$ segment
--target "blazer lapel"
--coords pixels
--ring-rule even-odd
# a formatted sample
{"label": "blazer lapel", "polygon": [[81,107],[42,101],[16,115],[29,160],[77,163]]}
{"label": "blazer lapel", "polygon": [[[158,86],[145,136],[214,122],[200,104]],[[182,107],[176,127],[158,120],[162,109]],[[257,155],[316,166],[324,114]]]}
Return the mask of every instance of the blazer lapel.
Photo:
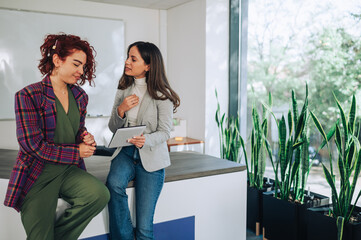
{"label": "blazer lapel", "polygon": [[55,96],[51,83],[50,78],[51,77],[47,76],[42,80],[43,88],[43,94],[41,106],[43,112],[44,126],[45,133],[48,139],[52,140],[54,136],[56,123],[56,117]]}
{"label": "blazer lapel", "polygon": [[146,91],[142,100],[139,110],[137,118],[137,125],[141,125],[140,124],[142,121],[144,115],[152,99],[148,92],[149,91]]}
{"label": "blazer lapel", "polygon": [[52,85],[51,86],[51,81],[49,76],[47,76],[42,80],[43,88],[43,93],[45,97],[45,98],[50,104],[54,104],[55,107],[55,96]]}
{"label": "blazer lapel", "polygon": [[[119,103],[117,103],[118,105],[122,103],[126,97],[131,96],[129,95],[133,94],[134,88],[134,84],[131,85],[131,86],[125,89],[124,90],[124,91],[120,99]],[[125,122],[124,127],[128,127],[128,119],[127,117]]]}
{"label": "blazer lapel", "polygon": [[86,111],[86,107],[85,103],[86,103],[84,100],[85,94],[84,94],[74,85],[68,85],[70,88],[76,101],[78,108],[80,112],[81,113],[85,111]]}

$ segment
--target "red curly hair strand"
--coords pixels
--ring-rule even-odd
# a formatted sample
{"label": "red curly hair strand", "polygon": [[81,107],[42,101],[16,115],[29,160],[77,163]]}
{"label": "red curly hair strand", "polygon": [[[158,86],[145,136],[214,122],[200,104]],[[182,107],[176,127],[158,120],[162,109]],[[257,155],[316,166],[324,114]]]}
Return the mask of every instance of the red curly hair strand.
{"label": "red curly hair strand", "polygon": [[64,60],[76,50],[82,51],[86,54],[87,58],[86,63],[84,67],[84,72],[80,79],[78,83],[80,85],[84,85],[86,81],[91,86],[95,77],[95,69],[96,65],[95,58],[96,52],[94,48],[86,41],[77,36],[63,33],[58,34],[50,34],[45,36],[44,42],[40,49],[42,57],[38,66],[39,70],[43,75],[50,74],[54,68],[54,64],[52,60],[53,55],[57,54],[61,60],[65,61]]}

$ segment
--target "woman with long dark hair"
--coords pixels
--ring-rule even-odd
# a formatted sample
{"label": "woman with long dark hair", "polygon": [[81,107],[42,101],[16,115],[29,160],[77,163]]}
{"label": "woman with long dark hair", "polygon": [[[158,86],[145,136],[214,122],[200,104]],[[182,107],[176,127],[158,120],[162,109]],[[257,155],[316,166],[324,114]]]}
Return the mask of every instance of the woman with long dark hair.
{"label": "woman with long dark hair", "polygon": [[[133,145],[117,149],[114,153],[107,181],[107,185],[112,197],[109,202],[110,232],[111,239],[117,240],[150,239],[154,239],[153,230],[153,218],[155,209],[164,181],[164,168],[170,165],[169,153],[166,142],[169,138],[172,125],[173,113],[180,104],[180,100],[177,94],[171,88],[166,76],[161,52],[154,44],[146,42],[135,42],[128,47],[128,52],[123,75],[120,79],[109,124],[110,130],[114,133],[118,128],[141,125],[146,125],[145,133],[140,136],[135,136],[127,141]],[[128,184],[131,180],[135,180],[136,218],[135,234],[131,222],[126,191]]]}

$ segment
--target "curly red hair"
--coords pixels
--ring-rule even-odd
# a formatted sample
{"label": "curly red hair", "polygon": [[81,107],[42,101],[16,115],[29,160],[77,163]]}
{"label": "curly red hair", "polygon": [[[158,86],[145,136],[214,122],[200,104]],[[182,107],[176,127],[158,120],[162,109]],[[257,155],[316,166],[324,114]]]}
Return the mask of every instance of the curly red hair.
{"label": "curly red hair", "polygon": [[94,48],[86,41],[77,36],[63,33],[58,34],[50,34],[45,36],[44,42],[40,49],[42,57],[38,66],[39,70],[43,75],[50,74],[54,68],[54,64],[52,60],[53,55],[57,54],[61,60],[63,60],[74,52],[74,50],[81,50],[86,54],[87,58],[86,63],[84,67],[84,72],[80,79],[78,83],[80,85],[84,85],[87,80],[91,86],[95,77],[95,69],[96,65],[95,58],[96,52]]}

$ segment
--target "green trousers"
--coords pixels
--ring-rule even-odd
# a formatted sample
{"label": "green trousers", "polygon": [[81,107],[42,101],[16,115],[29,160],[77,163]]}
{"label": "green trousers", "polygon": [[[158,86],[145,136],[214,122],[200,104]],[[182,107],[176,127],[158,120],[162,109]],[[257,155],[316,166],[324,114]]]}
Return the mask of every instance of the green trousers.
{"label": "green trousers", "polygon": [[[76,240],[80,235],[92,218],[96,216],[106,205],[109,200],[110,196],[109,192],[105,185],[92,175],[83,170],[71,165],[60,165],[46,164],[45,168],[26,196],[21,209],[21,217],[27,236],[27,240]],[[57,203],[59,196],[72,206],[56,221],[55,220]]]}

